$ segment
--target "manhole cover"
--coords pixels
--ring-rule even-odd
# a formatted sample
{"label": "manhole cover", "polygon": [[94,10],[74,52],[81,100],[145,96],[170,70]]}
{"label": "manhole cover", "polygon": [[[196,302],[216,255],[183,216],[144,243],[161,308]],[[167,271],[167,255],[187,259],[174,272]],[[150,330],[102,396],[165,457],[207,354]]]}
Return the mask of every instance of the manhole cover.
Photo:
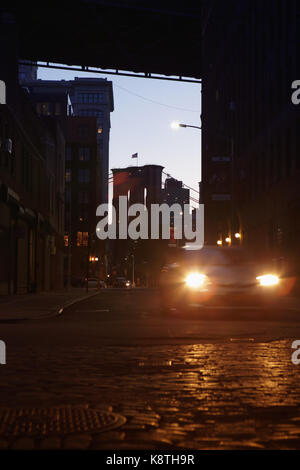
{"label": "manhole cover", "polygon": [[97,433],[106,431],[120,426],[126,422],[126,418],[120,415],[103,411],[104,410],[90,408],[82,406],[62,406],[60,407],[42,408],[0,409],[0,435],[7,437],[18,437],[22,436],[43,437],[51,435],[66,435],[74,433]]}

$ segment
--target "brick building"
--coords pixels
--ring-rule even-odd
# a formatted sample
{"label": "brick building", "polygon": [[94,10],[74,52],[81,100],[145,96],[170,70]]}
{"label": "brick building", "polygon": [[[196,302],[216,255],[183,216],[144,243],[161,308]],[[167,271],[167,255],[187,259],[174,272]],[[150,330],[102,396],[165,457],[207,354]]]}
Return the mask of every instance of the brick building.
{"label": "brick building", "polygon": [[[66,203],[65,208],[65,238],[66,254],[71,255],[71,259],[67,255],[65,265],[65,277],[67,277],[68,262],[71,262],[71,273],[74,284],[85,276],[89,265],[89,274],[99,277],[101,269],[102,264],[103,247],[95,235],[96,225],[96,208],[100,204],[101,194],[101,188],[100,182],[101,168],[100,162],[97,156],[97,117],[84,117],[72,116],[64,118],[63,125],[66,139],[65,196]],[[90,256],[99,260],[94,263],[89,263]]]}

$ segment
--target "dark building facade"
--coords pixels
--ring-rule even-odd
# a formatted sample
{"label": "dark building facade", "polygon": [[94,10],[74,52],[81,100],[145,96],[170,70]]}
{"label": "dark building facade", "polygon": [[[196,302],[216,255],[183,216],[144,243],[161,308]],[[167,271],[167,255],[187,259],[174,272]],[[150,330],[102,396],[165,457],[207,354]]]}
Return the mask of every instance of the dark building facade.
{"label": "dark building facade", "polygon": [[27,82],[32,81],[37,79],[37,69],[38,69],[37,65],[32,65],[31,66],[30,61],[22,61],[22,63],[19,63],[18,69],[18,73],[19,79],[20,84],[23,84]]}
{"label": "dark building facade", "polygon": [[[103,254],[100,250],[104,248],[95,237],[95,231],[96,221],[95,216],[97,207],[100,203],[102,195],[101,175],[102,171],[101,161],[98,151],[98,120],[96,116],[75,116],[69,94],[65,87],[36,87],[31,86],[25,88],[37,114],[45,121],[50,115],[60,122],[65,136],[65,147],[64,151],[65,165],[65,233],[64,238],[65,244],[64,279],[65,284],[78,285],[83,278],[90,274],[98,277],[103,275]],[[93,263],[89,264],[89,258],[93,259]]]}
{"label": "dark building facade", "polygon": [[190,196],[189,189],[184,187],[182,181],[179,181],[173,178],[167,178],[165,181],[164,188],[162,191],[162,201],[169,205],[176,204],[174,203],[180,204],[183,209],[184,204],[189,204]]}
{"label": "dark building facade", "polygon": [[220,238],[225,244],[225,238],[230,236],[232,244],[235,240],[234,234],[238,233],[242,236],[236,241],[254,249],[258,256],[265,255],[273,259],[275,265],[281,265],[288,271],[297,272],[300,260],[299,241],[300,226],[298,217],[300,206],[299,182],[300,170],[299,145],[299,133],[296,128],[296,114],[298,110],[291,100],[291,84],[296,79],[297,43],[299,44],[299,29],[297,30],[297,1],[267,1],[249,0],[241,2],[214,2],[204,33],[203,52],[202,111],[202,175],[201,196],[205,206],[205,241],[214,244]]}
{"label": "dark building facade", "polygon": [[[76,78],[69,81],[64,80],[56,81],[40,80],[24,83],[35,98],[39,114],[45,114],[48,112],[56,115],[73,114],[80,117],[95,117],[97,121],[97,157],[101,166],[101,170],[99,182],[101,202],[108,202],[108,196],[109,149],[110,129],[111,125],[110,114],[114,109],[112,82],[101,78]],[[61,102],[64,96],[66,102]]]}
{"label": "dark building facade", "polygon": [[18,54],[17,27],[13,14],[0,12],[0,36],[2,43],[6,45],[2,51],[0,59],[0,80],[6,84],[6,99],[2,99],[0,107],[0,235],[1,239],[0,250],[0,294],[23,293],[63,288],[63,246],[64,224],[64,153],[65,143],[63,134],[58,122],[50,116],[42,118],[38,117],[30,101],[28,91],[19,86],[18,69]]}
{"label": "dark building facade", "polygon": [[[165,181],[164,187],[162,190],[162,202],[168,204],[166,205],[171,206],[174,204],[180,204],[182,211],[181,215],[183,216],[184,210],[184,205],[188,205],[190,202],[190,193],[189,189],[184,187],[182,181],[179,181],[173,178],[167,178]],[[177,246],[184,245],[185,241],[184,237],[181,239],[174,239],[174,215],[172,212],[171,217],[171,237],[170,244]]]}
{"label": "dark building facade", "polygon": [[0,259],[0,294],[22,293],[61,288],[63,284],[62,270],[63,264],[64,196],[64,136],[58,123],[51,120],[44,121],[36,116],[26,95],[22,89],[17,89],[17,109],[7,104],[0,104],[0,192],[0,230],[1,236]]}
{"label": "dark building facade", "polygon": [[63,90],[58,90],[54,93],[39,91],[41,92],[36,92],[29,88],[25,86],[23,87],[28,94],[30,100],[33,104],[36,112],[38,116],[47,116],[60,117],[69,116],[73,115],[73,110],[69,95],[67,91]]}

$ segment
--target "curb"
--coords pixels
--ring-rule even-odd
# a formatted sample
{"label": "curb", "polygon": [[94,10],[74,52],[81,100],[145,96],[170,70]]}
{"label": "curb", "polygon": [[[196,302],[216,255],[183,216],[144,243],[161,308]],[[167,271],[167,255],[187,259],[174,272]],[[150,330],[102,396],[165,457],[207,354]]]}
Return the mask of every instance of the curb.
{"label": "curb", "polygon": [[16,323],[20,323],[32,321],[41,320],[47,319],[62,315],[65,309],[75,304],[90,298],[99,294],[100,291],[99,291],[89,294],[85,295],[85,296],[70,300],[62,304],[57,306],[52,309],[51,313],[36,317],[28,318],[29,317],[19,318],[6,318],[0,319],[0,324],[3,323],[7,324]]}
{"label": "curb", "polygon": [[90,294],[88,294],[83,297],[78,298],[67,302],[61,306],[58,306],[55,314],[51,315],[54,316],[61,316],[66,308],[67,308],[75,304],[90,298],[95,296],[99,294],[100,292],[100,290],[96,291],[98,292],[94,292]]}

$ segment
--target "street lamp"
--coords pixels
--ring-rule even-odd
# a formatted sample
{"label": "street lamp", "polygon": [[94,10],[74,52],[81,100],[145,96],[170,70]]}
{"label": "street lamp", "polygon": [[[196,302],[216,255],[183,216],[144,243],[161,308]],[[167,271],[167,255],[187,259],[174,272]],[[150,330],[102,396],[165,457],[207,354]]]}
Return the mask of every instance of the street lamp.
{"label": "street lamp", "polygon": [[201,130],[201,126],[190,125],[174,121],[171,123],[171,127],[174,129],[177,129],[181,127],[184,128],[193,128]]}
{"label": "street lamp", "polygon": [[130,255],[132,256],[132,287],[135,287],[135,271],[134,273],[135,265],[135,259],[134,254]]}
{"label": "street lamp", "polygon": [[[235,174],[234,163],[234,140],[233,135],[230,139],[217,133],[211,133],[211,135],[215,135],[218,137],[224,138],[230,142],[231,150],[230,149],[231,157],[231,233],[229,239],[229,241],[225,240],[227,243],[231,243],[231,240],[237,239],[241,239],[241,235],[238,233],[234,233],[235,209],[235,196],[234,191],[235,193],[234,178]],[[176,122],[175,121],[170,124],[173,129],[184,128],[194,128],[200,130],[203,128],[201,126],[197,126]]]}

